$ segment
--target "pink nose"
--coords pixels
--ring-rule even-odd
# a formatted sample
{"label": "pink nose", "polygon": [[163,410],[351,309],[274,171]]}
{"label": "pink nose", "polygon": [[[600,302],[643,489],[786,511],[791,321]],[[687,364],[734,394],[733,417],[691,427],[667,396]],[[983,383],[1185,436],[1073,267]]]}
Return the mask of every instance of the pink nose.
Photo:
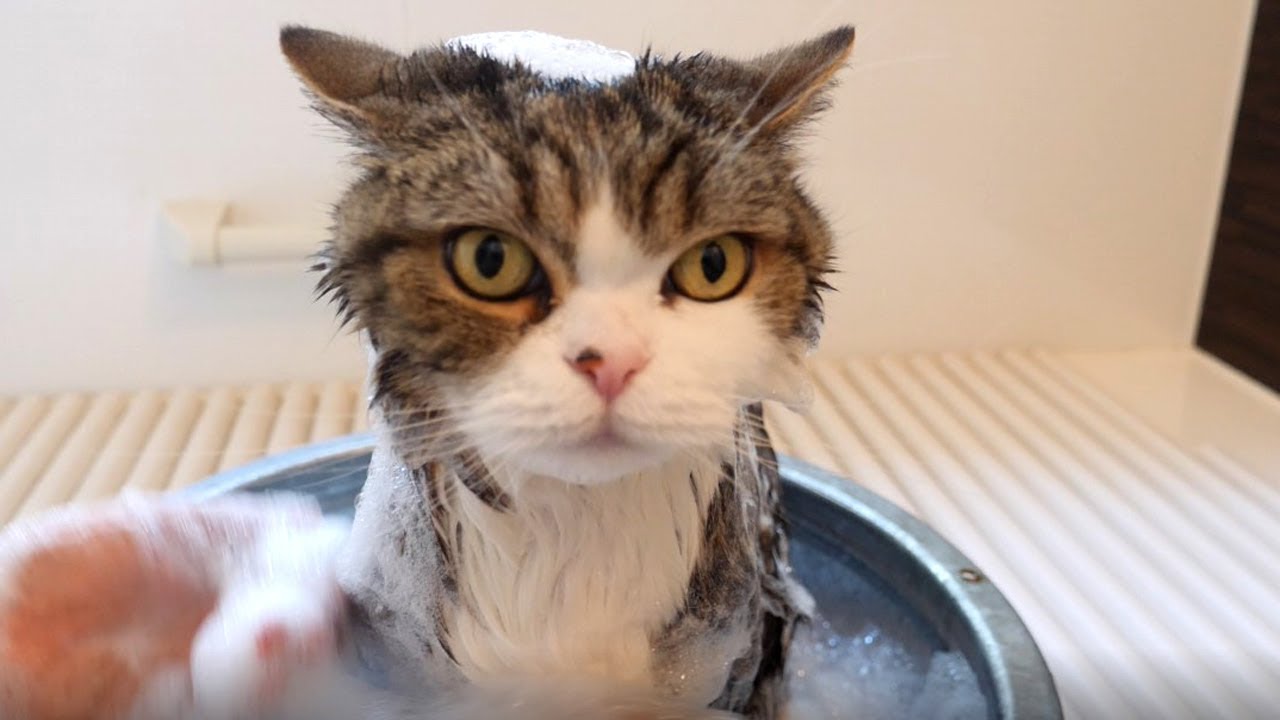
{"label": "pink nose", "polygon": [[619,352],[606,355],[593,348],[586,348],[575,357],[569,360],[569,364],[576,370],[591,379],[598,394],[607,402],[611,402],[621,394],[633,377],[646,366],[649,359],[639,352]]}

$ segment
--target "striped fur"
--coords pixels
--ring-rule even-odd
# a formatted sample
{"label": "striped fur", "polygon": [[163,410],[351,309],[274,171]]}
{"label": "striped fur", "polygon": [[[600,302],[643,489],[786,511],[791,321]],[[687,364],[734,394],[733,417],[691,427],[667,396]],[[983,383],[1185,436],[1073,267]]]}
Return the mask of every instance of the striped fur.
{"label": "striped fur", "polygon": [[[801,357],[817,340],[832,244],[828,226],[800,185],[793,139],[824,105],[825,92],[853,42],[848,28],[746,62],[704,54],[666,59],[646,54],[631,73],[606,84],[546,77],[517,62],[501,62],[464,48],[433,47],[407,56],[329,33],[290,27],[281,36],[285,53],[312,93],[320,112],[350,133],[361,173],[336,206],[333,239],[317,261],[321,288],[372,345],[371,391],[382,444],[359,510],[346,581],[376,654],[391,659],[401,682],[442,688],[510,673],[592,674],[653,689],[688,702],[771,719],[779,712],[786,650],[802,604],[789,580],[775,464],[759,411],[762,398],[794,399],[802,383]],[[450,236],[468,227],[492,228],[524,241],[539,262],[542,282],[514,301],[485,302],[461,290],[443,261]],[[696,302],[673,293],[667,270],[684,250],[726,232],[749,239],[753,254],[751,273],[738,295],[717,303]],[[617,401],[603,402],[565,361],[583,350],[626,346],[648,362]]]}

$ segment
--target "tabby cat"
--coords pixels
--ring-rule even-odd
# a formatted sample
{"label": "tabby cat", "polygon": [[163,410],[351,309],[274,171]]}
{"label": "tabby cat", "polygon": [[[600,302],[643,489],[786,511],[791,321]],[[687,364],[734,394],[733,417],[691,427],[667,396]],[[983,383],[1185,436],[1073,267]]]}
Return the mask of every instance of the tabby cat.
{"label": "tabby cat", "polygon": [[832,251],[831,230],[798,181],[797,133],[825,104],[826,92],[851,51],[854,30],[847,27],[746,62],[705,54],[668,58],[647,54],[605,78],[546,71],[536,58],[501,57],[463,42],[433,47],[404,56],[365,42],[317,30],[289,26],[281,35],[283,51],[324,115],[353,140],[359,174],[335,208],[333,238],[319,260],[320,287],[365,337],[371,356],[370,393],[379,443],[341,575],[358,619],[360,651],[401,686],[445,688],[518,676],[594,678],[651,689],[693,705],[774,719],[784,698],[784,664],[793,629],[806,613],[807,596],[790,578],[775,459],[762,420],[762,400],[802,401],[805,389],[802,358],[817,340]]}

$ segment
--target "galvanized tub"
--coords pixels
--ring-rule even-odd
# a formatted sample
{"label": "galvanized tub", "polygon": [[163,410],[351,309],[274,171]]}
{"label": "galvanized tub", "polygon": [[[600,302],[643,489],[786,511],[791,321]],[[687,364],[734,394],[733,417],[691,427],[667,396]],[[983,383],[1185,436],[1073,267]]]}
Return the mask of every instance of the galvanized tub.
{"label": "galvanized tub", "polygon": [[[1034,641],[1014,610],[981,571],[934,531],[891,503],[849,481],[806,464],[785,457],[779,459],[784,483],[783,501],[791,527],[793,567],[817,599],[820,610],[835,626],[853,619],[877,621],[905,645],[925,650],[956,650],[963,654],[976,674],[991,720],[1060,720],[1063,714],[1052,678]],[[203,498],[238,491],[293,492],[313,495],[328,514],[349,515],[364,481],[374,442],[370,435],[356,435],[269,457],[215,476],[184,491],[190,497]]]}

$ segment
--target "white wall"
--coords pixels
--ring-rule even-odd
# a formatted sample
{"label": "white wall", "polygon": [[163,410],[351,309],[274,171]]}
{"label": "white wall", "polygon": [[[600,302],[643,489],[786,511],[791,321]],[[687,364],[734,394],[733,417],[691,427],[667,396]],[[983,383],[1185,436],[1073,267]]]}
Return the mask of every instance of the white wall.
{"label": "white wall", "polygon": [[154,233],[157,208],[164,198],[195,196],[230,200],[248,221],[289,222],[316,219],[341,186],[340,147],[304,104],[274,45],[278,24],[296,20],[367,36],[401,48],[477,30],[536,28],[629,49],[759,51],[851,20],[860,27],[856,60],[813,144],[812,186],[832,212],[842,239],[841,293],[832,299],[826,351],[853,352],[1035,344],[1089,348],[1185,344],[1191,339],[1218,199],[1253,5],[1249,0],[773,0],[652,0],[605,4],[598,0],[221,2],[4,0],[0,16],[0,391],[355,375],[360,359],[350,339],[336,335],[328,309],[310,303],[310,279],[296,267],[219,270],[182,268],[163,252]]}

